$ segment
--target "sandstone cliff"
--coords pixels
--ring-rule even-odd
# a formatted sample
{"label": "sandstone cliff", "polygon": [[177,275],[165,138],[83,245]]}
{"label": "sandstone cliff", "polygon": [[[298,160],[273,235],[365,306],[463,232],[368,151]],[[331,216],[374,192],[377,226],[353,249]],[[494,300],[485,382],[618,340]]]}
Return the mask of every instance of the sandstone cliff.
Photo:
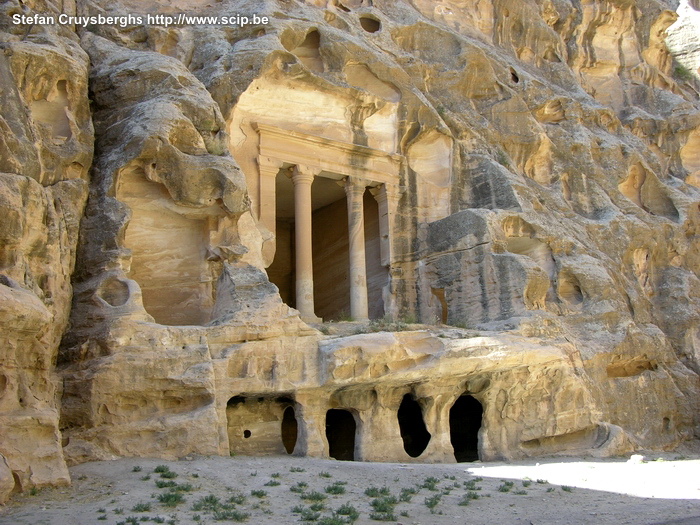
{"label": "sandstone cliff", "polygon": [[[666,47],[667,30],[678,19],[672,0],[412,0],[156,2],[82,0],[3,4],[0,31],[0,138],[0,327],[0,448],[18,488],[69,482],[66,463],[126,455],[177,457],[187,454],[284,453],[379,461],[446,461],[536,456],[561,452],[606,455],[673,446],[700,434],[700,81],[692,69],[693,39],[686,39],[676,60]],[[13,24],[10,15],[23,12],[87,16],[132,14],[265,15],[269,23],[238,25],[91,24],[86,26]],[[340,318],[349,314],[376,319],[354,336],[307,320]],[[696,4],[681,4],[681,29],[695,22]],[[407,319],[424,325],[403,333]]]}

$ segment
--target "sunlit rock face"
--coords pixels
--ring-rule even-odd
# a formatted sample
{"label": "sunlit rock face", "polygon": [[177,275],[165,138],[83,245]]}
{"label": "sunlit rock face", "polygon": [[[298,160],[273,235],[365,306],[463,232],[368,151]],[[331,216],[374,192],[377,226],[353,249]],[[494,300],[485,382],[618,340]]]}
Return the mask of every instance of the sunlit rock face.
{"label": "sunlit rock face", "polygon": [[[27,10],[56,15],[54,4],[7,2],[2,7],[0,167],[0,339],[0,453],[6,460],[0,499],[12,490],[69,482],[66,464],[122,456],[180,457],[189,454],[294,454],[372,461],[450,462],[579,453],[607,456],[645,448],[668,448],[700,434],[700,206],[700,87],[691,66],[694,45],[685,37],[697,11],[696,3],[661,1],[354,0],[173,2],[79,0],[60,9],[80,16],[170,13],[266,16],[269,23],[238,25],[35,26],[8,23],[9,15]],[[350,318],[374,320],[350,331],[304,322]]]}

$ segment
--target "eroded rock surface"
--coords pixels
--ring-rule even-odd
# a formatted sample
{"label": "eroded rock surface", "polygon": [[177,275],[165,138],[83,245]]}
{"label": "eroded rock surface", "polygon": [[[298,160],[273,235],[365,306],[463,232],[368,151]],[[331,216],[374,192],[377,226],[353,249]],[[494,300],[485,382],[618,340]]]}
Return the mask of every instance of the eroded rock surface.
{"label": "eroded rock surface", "polygon": [[[60,8],[84,16],[187,12],[196,15],[253,14],[269,16],[269,23],[253,25],[24,26],[3,22],[0,207],[6,220],[0,226],[0,324],[4,351],[0,379],[0,449],[21,487],[68,481],[64,463],[126,455],[177,457],[188,454],[287,453],[373,461],[471,461],[571,452],[613,456],[642,448],[669,448],[700,433],[700,183],[700,83],[677,67],[693,54],[671,55],[664,39],[677,16],[673,1],[426,1],[338,0],[198,3],[150,5],[129,1],[82,0]],[[294,307],[306,318],[342,319],[352,311],[374,320],[345,333],[328,324],[309,327]],[[681,5],[681,20],[692,20],[693,2]],[[58,8],[37,3],[30,9],[50,14]],[[21,12],[23,4],[8,2],[4,13]],[[429,326],[404,332],[409,319]]]}

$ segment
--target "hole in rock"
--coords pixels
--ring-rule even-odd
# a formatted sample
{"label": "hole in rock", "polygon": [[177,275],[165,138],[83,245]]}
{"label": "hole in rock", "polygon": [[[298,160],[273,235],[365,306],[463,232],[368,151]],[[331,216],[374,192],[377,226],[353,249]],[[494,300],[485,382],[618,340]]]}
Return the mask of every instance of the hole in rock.
{"label": "hole in rock", "polygon": [[639,375],[646,371],[653,371],[657,370],[658,366],[656,362],[648,359],[646,355],[641,356],[628,359],[624,359],[620,357],[613,358],[612,363],[608,365],[606,370],[608,378],[618,378],[631,377]]}
{"label": "hole in rock", "polygon": [[341,3],[336,1],[335,4],[339,9],[345,12],[351,12],[351,10]]}
{"label": "hole in rock", "polygon": [[375,18],[367,16],[362,16],[360,20],[361,27],[366,31],[371,33],[375,33],[381,29],[381,22]]}
{"label": "hole in rock", "polygon": [[[276,397],[240,396],[229,398],[226,411],[230,453],[241,455],[280,455],[288,453],[288,440],[285,436],[285,428],[289,428],[289,423],[285,424],[286,415],[288,410],[292,410],[292,418],[294,400],[285,396]],[[293,434],[296,440],[296,427]]]}
{"label": "hole in rock", "polygon": [[355,442],[357,426],[354,417],[349,411],[341,409],[330,409],[326,415],[326,436],[329,447],[329,455],[335,459],[345,461],[353,461],[355,457]]}
{"label": "hole in rock", "polygon": [[478,445],[478,433],[481,427],[482,422],[483,408],[480,402],[470,395],[463,395],[455,401],[449,412],[450,434],[450,438],[454,451],[456,462],[464,462],[477,461],[479,458]]}
{"label": "hole in rock", "polygon": [[666,418],[663,418],[662,426],[664,431],[667,432],[671,430],[671,422],[669,418],[665,417]]}
{"label": "hole in rock", "polygon": [[108,278],[99,286],[98,294],[103,300],[111,306],[115,307],[124,305],[129,300],[129,292],[128,285],[122,281],[116,278]]}
{"label": "hole in rock", "polygon": [[403,398],[397,414],[401,435],[406,453],[413,458],[418,457],[423,453],[431,439],[431,435],[427,430],[420,405],[410,394],[406,394]]}
{"label": "hole in rock", "polygon": [[320,52],[320,46],[321,36],[318,30],[314,29],[307,34],[305,40],[297,47],[291,51],[300,61],[303,64],[312,71],[319,72],[324,72],[324,67]]}
{"label": "hole in rock", "polygon": [[519,77],[513,68],[510,68],[510,72],[511,80],[515,83],[519,83],[520,80]]}
{"label": "hole in rock", "polygon": [[4,374],[0,374],[0,398],[4,395],[7,388],[8,380],[6,375]]}
{"label": "hole in rock", "polygon": [[296,417],[294,408],[292,406],[288,406],[284,412],[281,427],[282,441],[286,451],[288,454],[292,454],[296,445],[298,430],[298,423]]}
{"label": "hole in rock", "polygon": [[570,274],[559,275],[558,284],[558,293],[560,298],[565,302],[571,305],[578,305],[583,302],[584,296],[579,282],[577,278]]}
{"label": "hole in rock", "polygon": [[20,479],[17,473],[13,471],[12,474],[14,481],[14,486],[12,491],[13,493],[17,493],[22,492],[22,484]]}

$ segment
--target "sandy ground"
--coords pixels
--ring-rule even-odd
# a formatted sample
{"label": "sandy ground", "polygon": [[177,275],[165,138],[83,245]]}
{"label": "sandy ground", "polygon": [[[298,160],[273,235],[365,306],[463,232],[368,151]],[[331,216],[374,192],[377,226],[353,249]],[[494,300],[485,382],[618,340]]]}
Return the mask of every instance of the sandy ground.
{"label": "sandy ground", "polygon": [[[694,454],[688,458],[674,453],[647,457],[644,462],[626,460],[542,459],[536,462],[442,464],[438,465],[365,463],[290,457],[193,457],[171,462],[154,459],[133,459],[88,463],[72,468],[73,485],[68,488],[44,489],[32,494],[16,495],[0,512],[0,524],[105,525],[148,523],[185,524],[233,523],[233,518],[245,518],[251,524],[309,523],[332,525],[349,522],[345,516],[333,512],[348,503],[359,513],[356,524],[378,524],[372,502],[383,497],[364,493],[373,487],[403,501],[388,505],[381,517],[394,524],[507,524],[539,525],[556,524],[700,524],[700,456]],[[157,488],[156,483],[174,482],[185,502],[169,508],[157,499],[174,488]],[[165,479],[153,470],[162,464],[178,476]],[[319,502],[303,498],[315,491],[326,497]],[[339,494],[329,494],[324,490],[331,486],[342,487]],[[218,503],[202,508],[204,498]],[[504,481],[514,482],[509,491],[505,491]],[[309,510],[315,502],[318,510]],[[227,503],[232,497],[238,503]]]}

